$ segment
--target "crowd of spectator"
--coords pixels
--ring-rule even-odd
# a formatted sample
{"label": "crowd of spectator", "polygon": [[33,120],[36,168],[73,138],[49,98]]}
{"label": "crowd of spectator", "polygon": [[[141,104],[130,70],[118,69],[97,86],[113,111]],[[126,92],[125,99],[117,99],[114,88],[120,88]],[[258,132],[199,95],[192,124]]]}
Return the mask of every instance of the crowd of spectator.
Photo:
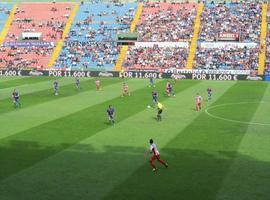
{"label": "crowd of spectator", "polygon": [[269,47],[270,43],[270,6],[268,6],[267,19],[268,28],[267,30],[266,45],[265,43],[266,47],[266,71],[270,71],[270,47],[269,49],[270,45]]}
{"label": "crowd of spectator", "polygon": [[[12,43],[13,46],[8,45],[1,48],[0,53],[1,58],[0,61],[0,67],[7,67],[26,68],[31,67],[40,68],[44,68],[48,67],[49,60],[52,54],[54,48],[53,44],[56,44],[62,37],[65,26],[71,12],[72,4],[68,3],[43,3],[39,4],[21,3],[17,8],[14,15],[14,19],[7,35],[4,42],[7,43]],[[39,35],[40,32],[42,36],[36,36],[30,39],[31,40],[31,45],[22,45],[23,42],[28,42],[29,39],[23,38],[23,34],[28,32],[35,35]],[[52,45],[46,46],[35,46],[35,42],[48,42]],[[16,42],[20,42],[20,46],[16,46]]]}
{"label": "crowd of spectator", "polygon": [[120,46],[117,46],[116,37],[117,33],[129,32],[130,26],[134,17],[136,9],[132,6],[137,4],[127,5],[129,4],[114,3],[116,4],[108,4],[104,7],[97,7],[97,11],[95,12],[91,9],[92,7],[82,5],[80,11],[83,13],[76,20],[75,24],[70,31],[69,36],[57,61],[55,66],[59,68],[65,67],[82,68],[80,67],[86,68],[95,67],[104,68],[108,67],[112,68],[116,63],[120,50]]}
{"label": "crowd of spectator", "polygon": [[94,62],[97,67],[103,67],[106,65],[114,65],[118,56],[120,47],[119,47],[112,42],[84,42],[74,41],[72,42],[66,42],[63,48],[65,49],[60,55],[56,64],[56,67],[62,67],[66,68],[73,67],[82,67],[88,69],[91,65],[92,67]]}
{"label": "crowd of spectator", "polygon": [[257,48],[250,48],[246,47],[242,48],[235,47],[229,48],[219,47],[221,48],[203,48],[199,47],[196,53],[196,57],[194,61],[194,68],[209,69],[223,69],[242,70],[251,69],[256,70],[258,67],[258,55],[259,49]]}
{"label": "crowd of spectator", "polygon": [[[61,39],[64,28],[66,24],[66,22],[69,16],[69,14],[64,14],[65,11],[63,10],[60,11],[56,6],[51,6],[47,11],[48,16],[44,18],[45,17],[40,17],[40,19],[36,19],[36,17],[34,13],[31,17],[31,13],[29,16],[29,7],[25,12],[24,7],[20,7],[16,9],[14,21],[13,19],[11,30],[7,36],[6,40],[8,41],[21,40],[21,33],[26,32],[41,32],[42,34],[42,40],[49,41],[56,41],[60,39]],[[65,9],[66,13],[70,13],[71,6],[67,6]]]}
{"label": "crowd of spectator", "polygon": [[201,17],[201,28],[200,35],[199,39],[203,41],[214,41],[218,40],[219,34],[226,33],[234,33],[239,35],[239,40],[242,42],[258,42],[260,35],[261,9],[261,4],[254,2],[249,2],[243,1],[240,3],[221,3],[217,4],[213,3],[206,6],[203,11]]}
{"label": "crowd of spectator", "polygon": [[18,48],[14,47],[8,48],[1,47],[0,50],[0,66],[4,66],[8,68],[30,68],[39,64],[40,64],[39,68],[45,68],[46,66],[47,60],[48,58],[51,54],[53,50],[53,47],[30,47]]}
{"label": "crowd of spectator", "polygon": [[156,45],[152,46],[154,47],[130,47],[126,55],[126,58],[124,62],[124,67],[128,69],[133,69],[131,68],[138,69],[149,69],[170,68],[185,68],[186,66],[186,62],[188,54],[188,50],[187,48],[177,47],[160,47]]}
{"label": "crowd of spectator", "polygon": [[[57,68],[81,67],[86,68],[96,67],[105,68],[114,66],[118,58],[121,46],[117,46],[116,37],[118,33],[128,33],[136,11],[136,3],[128,5],[116,2],[105,4],[95,3],[90,5],[82,3],[76,19],[63,46],[61,53],[55,64]],[[243,1],[239,3],[235,2],[229,3],[214,3],[206,4],[202,13],[199,37],[199,42],[216,42],[224,39],[220,34],[235,34],[238,38],[230,38],[236,42],[254,42],[258,44],[256,48],[243,47],[219,48],[203,48],[198,45],[194,61],[194,68],[227,69],[257,69],[260,49],[259,41],[260,37],[261,14],[262,8],[261,4],[250,1]],[[197,3],[171,3],[149,2],[144,4],[143,11],[136,29],[139,42],[172,42],[191,41],[197,9]],[[16,11],[12,25],[5,41],[19,41],[22,32],[42,32],[42,41],[55,42],[60,40],[71,9],[71,3],[59,8],[55,2],[46,7],[48,15],[44,16],[35,9],[31,9],[27,6],[20,6]],[[182,68],[186,67],[189,48],[181,47],[162,47],[157,44],[152,47],[144,47],[130,46],[124,61],[124,67],[132,69]],[[36,66],[41,68],[46,66],[51,55],[54,47],[26,47],[20,48],[0,47],[0,66],[17,66],[21,67]],[[0,4],[0,14],[9,15],[9,10]],[[267,47],[267,66],[270,66],[270,49]],[[266,45],[269,46],[270,38],[270,28],[268,28]],[[268,23],[270,26],[270,12],[268,12]]]}
{"label": "crowd of spectator", "polygon": [[0,33],[5,23],[5,21],[8,17],[10,13],[10,10],[12,6],[12,4],[6,4],[0,3]]}
{"label": "crowd of spectator", "polygon": [[166,3],[148,3],[144,5],[144,9],[142,14],[141,19],[137,27],[137,31],[139,34],[139,41],[146,42],[166,42],[164,41],[172,42],[176,42],[186,40],[190,40],[193,34],[194,27],[194,23],[196,16],[196,8],[195,4],[186,4],[174,3],[170,4]]}
{"label": "crowd of spectator", "polygon": [[0,14],[2,14],[9,15],[10,11],[10,9],[5,6],[0,4]]}
{"label": "crowd of spectator", "polygon": [[[229,48],[222,45],[218,47],[203,48],[199,46],[196,51],[194,63],[194,68],[219,69],[233,69],[237,70],[254,69],[258,69],[258,60],[260,49],[260,36],[261,16],[262,8],[261,4],[250,1],[241,1],[243,2],[221,3],[212,3],[206,5],[201,16],[201,28],[199,38],[200,42],[208,41],[213,42],[217,42],[221,41],[224,42],[231,40],[232,42],[257,43],[256,47],[250,47],[246,46],[242,47],[236,45]],[[225,38],[221,36],[225,34]]]}

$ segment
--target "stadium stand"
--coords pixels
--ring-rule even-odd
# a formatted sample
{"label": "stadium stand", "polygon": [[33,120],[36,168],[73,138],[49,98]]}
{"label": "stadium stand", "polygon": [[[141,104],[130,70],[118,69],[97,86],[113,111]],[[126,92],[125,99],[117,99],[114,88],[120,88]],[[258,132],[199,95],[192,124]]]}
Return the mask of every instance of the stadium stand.
{"label": "stadium stand", "polygon": [[[184,47],[179,46],[175,47],[172,45],[167,46],[160,43],[183,42],[187,42],[191,40],[194,29],[194,22],[196,15],[196,11],[198,4],[192,3],[146,3],[144,6],[141,18],[136,29],[139,35],[139,42],[158,42],[154,47],[130,47],[126,55],[127,55],[123,65],[127,69],[152,69],[176,67],[179,68],[185,68],[188,54],[188,49],[185,44]],[[154,53],[157,55],[153,57]]]}
{"label": "stadium stand", "polygon": [[[0,63],[0,67],[32,68],[46,68],[55,45],[61,38],[65,24],[69,16],[72,5],[71,3],[21,3],[16,10],[15,16],[4,43],[4,47],[1,48],[0,53],[2,60]],[[45,44],[44,41],[48,45],[40,47],[40,44]],[[31,41],[33,43],[23,43]],[[18,42],[21,42],[19,47]]]}
{"label": "stadium stand", "polygon": [[[201,14],[198,18],[200,4],[194,3],[172,3],[148,2],[143,4],[139,17],[134,15],[138,9],[138,3],[109,3],[93,2],[82,3],[77,13],[67,37],[63,37],[63,32],[68,21],[72,10],[74,3],[20,3],[3,44],[0,48],[0,67],[15,68],[47,68],[49,64],[58,69],[103,69],[110,70],[123,68],[133,70],[156,70],[168,68],[223,69],[237,69],[241,70],[250,69],[262,71],[266,62],[266,69],[270,69],[270,27],[270,11],[268,6],[267,21],[263,23],[266,10],[262,2],[243,1],[239,3],[235,1],[229,3],[223,2],[217,3],[205,3]],[[121,46],[117,46],[116,37],[118,33],[131,32],[131,26],[134,32],[138,32],[138,45],[131,46],[122,48],[120,57]],[[0,34],[14,4],[9,3],[0,3]],[[28,43],[27,37],[36,37],[33,43]],[[198,31],[195,31],[195,22],[199,19]],[[53,56],[59,42],[59,52]],[[132,25],[134,18],[138,17],[136,23]],[[198,39],[193,36],[195,32],[198,33]],[[268,23],[267,35],[265,32]]]}
{"label": "stadium stand", "polygon": [[[220,69],[258,69],[258,62],[260,34],[260,29],[262,6],[258,3],[241,2],[243,3],[217,3],[219,4],[212,3],[207,5],[201,16],[201,30],[199,39],[200,43],[197,48],[194,64],[195,68]],[[205,42],[211,42],[221,45],[212,45],[209,43],[208,48],[201,44]],[[227,42],[235,42],[234,44],[230,44]]]}
{"label": "stadium stand", "polygon": [[252,69],[256,70],[258,67],[258,56],[259,48],[250,48],[246,47],[242,48],[234,47],[226,47],[222,46],[224,47],[212,48],[198,48],[198,50],[196,58],[193,64],[197,67],[195,68],[206,69],[228,69],[241,70]]}
{"label": "stadium stand", "polygon": [[186,4],[178,3],[147,3],[144,7],[142,15],[137,27],[137,31],[139,34],[139,41],[144,42],[173,42],[186,41],[191,39],[193,33],[194,25],[194,21],[196,16],[196,12],[197,4],[193,3]]}
{"label": "stadium stand", "polygon": [[225,3],[216,4],[212,3],[207,5],[204,10],[201,16],[201,29],[199,41],[217,41],[220,34],[227,33],[239,35],[238,39],[242,42],[259,42],[260,32],[261,10],[261,4],[253,3],[229,3],[223,4]]}
{"label": "stadium stand", "polygon": [[9,3],[0,3],[0,47],[1,47],[7,34],[9,28],[13,18],[12,17],[14,16],[14,12],[16,8],[16,6],[13,7],[13,5]]}
{"label": "stadium stand", "polygon": [[68,37],[63,47],[63,49],[58,59],[55,64],[55,68],[71,68],[76,69],[81,68],[88,69],[91,67],[95,69],[112,69],[114,66],[118,57],[120,49],[117,45],[116,40],[116,34],[119,33],[128,32],[135,13],[137,8],[137,3],[129,3],[123,4],[119,3],[113,4],[90,4],[86,3],[81,5],[70,32]]}
{"label": "stadium stand", "polygon": [[156,46],[152,47],[131,47],[127,53],[125,62],[124,67],[129,67],[130,70],[138,70],[136,69],[145,70],[158,70],[161,68],[165,69],[166,68],[171,68],[175,67],[178,68],[182,68],[187,65],[186,64],[186,59],[188,55],[187,56],[188,53],[187,48],[173,47],[161,47]]}
{"label": "stadium stand", "polygon": [[266,71],[270,71],[270,5],[268,6],[267,17],[267,25],[268,23],[267,29],[266,44],[266,60],[265,69]]}
{"label": "stadium stand", "polygon": [[3,28],[8,17],[11,9],[12,9],[13,5],[14,4],[8,3],[0,3],[0,34],[2,30],[2,28]]}
{"label": "stadium stand", "polygon": [[268,6],[266,2],[262,3],[261,23],[261,27],[260,42],[259,60],[258,72],[257,70],[258,75],[263,75],[265,70],[266,58],[266,46],[267,28],[267,14]]}

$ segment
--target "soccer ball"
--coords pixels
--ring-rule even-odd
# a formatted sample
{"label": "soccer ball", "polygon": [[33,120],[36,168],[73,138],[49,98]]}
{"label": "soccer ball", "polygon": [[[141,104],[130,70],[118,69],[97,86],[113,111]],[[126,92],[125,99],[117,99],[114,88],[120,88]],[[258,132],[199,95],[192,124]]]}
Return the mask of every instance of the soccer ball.
{"label": "soccer ball", "polygon": [[151,108],[150,104],[149,106],[148,104],[147,108]]}

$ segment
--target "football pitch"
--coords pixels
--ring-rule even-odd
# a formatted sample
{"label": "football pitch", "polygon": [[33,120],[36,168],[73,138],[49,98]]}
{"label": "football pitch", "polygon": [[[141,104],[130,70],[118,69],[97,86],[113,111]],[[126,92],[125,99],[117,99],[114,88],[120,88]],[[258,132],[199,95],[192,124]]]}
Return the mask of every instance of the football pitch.
{"label": "football pitch", "polygon": [[[236,82],[182,80],[173,85],[176,97],[168,97],[164,95],[166,80],[155,80],[155,88],[159,94],[159,99],[165,107],[161,122],[156,121],[156,109],[146,107],[152,104],[152,88],[148,86],[150,80],[142,79],[126,79],[132,96],[121,97],[123,79],[115,78],[101,78],[101,91],[96,91],[94,78],[81,79],[81,91],[76,90],[74,78],[58,78],[60,88],[58,96],[54,96],[52,86],[54,77],[24,77],[4,78],[0,77],[0,200],[37,200],[54,199],[58,200],[107,199],[141,199],[226,200],[269,200],[270,174],[270,84],[265,82],[240,81]],[[151,155],[145,153],[149,148],[150,137],[157,144],[161,157],[169,164],[169,168],[165,168],[157,163],[158,171],[152,172],[149,161]],[[10,95],[15,87],[19,91],[22,108],[14,109]],[[109,125],[106,113],[109,104],[114,106],[116,113],[116,126]],[[195,97],[198,92],[204,98],[201,112],[195,112]],[[206,88],[213,88],[213,99],[208,102]]]}

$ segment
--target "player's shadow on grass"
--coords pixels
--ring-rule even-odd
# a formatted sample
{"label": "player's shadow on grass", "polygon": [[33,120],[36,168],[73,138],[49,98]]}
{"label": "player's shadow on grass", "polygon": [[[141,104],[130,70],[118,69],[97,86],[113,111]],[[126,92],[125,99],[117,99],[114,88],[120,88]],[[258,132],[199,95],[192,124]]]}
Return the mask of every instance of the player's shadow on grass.
{"label": "player's shadow on grass", "polygon": [[152,117],[153,120],[157,121],[157,117]]}
{"label": "player's shadow on grass", "polygon": [[104,124],[109,126],[112,125],[111,122],[105,121],[104,120]]}
{"label": "player's shadow on grass", "polygon": [[[145,156],[145,152],[147,148],[124,146],[110,146],[100,144],[100,149],[96,149],[90,145],[78,144],[60,153],[59,149],[66,148],[70,146],[69,144],[62,144],[58,146],[43,146],[36,142],[20,141],[14,141],[0,145],[0,157],[1,161],[0,170],[0,193],[3,198],[13,197],[13,199],[20,199],[20,195],[24,194],[24,199],[35,199],[49,196],[53,199],[57,199],[60,195],[62,199],[99,199],[105,196],[110,199],[215,199],[217,193],[223,186],[225,178],[231,168],[234,158],[238,158],[240,162],[236,167],[228,194],[235,195],[234,192],[246,199],[256,199],[255,194],[259,196],[261,200],[268,198],[268,189],[270,185],[270,163],[257,160],[251,157],[239,154],[235,152],[213,152],[210,154],[199,150],[177,149],[177,147],[161,149],[161,158],[167,161],[169,165],[168,170],[156,162],[159,169],[157,173],[153,173],[149,164],[150,155]],[[53,186],[53,190],[43,189]],[[107,191],[106,195],[102,192]],[[232,188],[238,187],[236,190]]]}

